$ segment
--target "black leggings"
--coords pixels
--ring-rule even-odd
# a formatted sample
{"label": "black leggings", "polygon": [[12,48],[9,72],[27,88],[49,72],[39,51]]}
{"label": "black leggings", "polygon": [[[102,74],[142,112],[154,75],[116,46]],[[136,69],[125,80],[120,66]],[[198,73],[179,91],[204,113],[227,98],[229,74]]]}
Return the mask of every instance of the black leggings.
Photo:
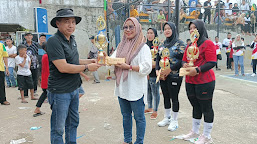
{"label": "black leggings", "polygon": [[171,108],[171,104],[170,99],[172,100],[172,108],[173,112],[178,112],[179,110],[179,103],[178,96],[180,89],[183,77],[173,77],[169,75],[165,81],[161,80],[160,83],[164,99],[164,107],[165,109],[169,109]]}
{"label": "black leggings", "polygon": [[253,73],[257,74],[256,73],[256,71],[257,59],[252,59],[252,60]]}
{"label": "black leggings", "polygon": [[43,89],[42,88],[43,92],[40,97],[36,105],[36,107],[39,107],[40,108],[47,97],[47,90],[46,89]]}
{"label": "black leggings", "polygon": [[193,107],[193,118],[197,119],[201,119],[202,117],[202,113],[204,116],[204,121],[208,123],[212,123],[214,119],[214,112],[212,106],[212,102],[213,94],[215,87],[215,81],[213,81],[208,83],[202,84],[194,84],[186,83],[186,90],[188,98],[190,102]]}
{"label": "black leggings", "polygon": [[227,69],[231,69],[231,65],[230,56],[230,52],[228,52],[226,53],[227,57],[227,59],[226,66],[227,64]]}

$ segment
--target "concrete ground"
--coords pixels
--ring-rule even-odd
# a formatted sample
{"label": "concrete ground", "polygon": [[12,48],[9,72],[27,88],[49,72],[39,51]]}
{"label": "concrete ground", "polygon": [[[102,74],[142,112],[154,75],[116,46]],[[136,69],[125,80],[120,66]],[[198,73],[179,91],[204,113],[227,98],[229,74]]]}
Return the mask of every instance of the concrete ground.
{"label": "concrete ground", "polygon": [[[256,94],[257,82],[245,80],[236,79],[230,76],[234,73],[221,67],[222,71],[216,71],[216,88],[214,93],[213,108],[214,106],[215,117],[214,126],[212,134],[213,139],[216,144],[254,144],[257,140],[257,126],[256,122],[257,112],[257,96]],[[80,100],[80,124],[78,128],[78,144],[121,144],[123,141],[123,137],[122,118],[117,98],[114,95],[114,81],[106,81],[102,80],[100,84],[91,84],[92,81],[82,83],[86,93]],[[50,119],[51,111],[48,103],[44,103],[41,109],[45,114],[36,118],[32,117],[36,102],[28,99],[29,104],[22,104],[17,98],[19,97],[19,93],[18,89],[8,88],[6,90],[8,101],[12,104],[9,106],[0,105],[0,144],[9,144],[13,140],[17,140],[25,138],[26,142],[24,144],[50,144]],[[148,144],[185,144],[190,143],[180,140],[171,140],[173,136],[175,136],[187,133],[191,128],[191,120],[192,108],[187,98],[185,88],[184,81],[179,96],[180,103],[179,122],[179,129],[174,132],[167,131],[167,127],[158,128],[157,124],[163,117],[164,110],[163,105],[163,99],[162,95],[159,108],[159,117],[155,120],[150,120],[150,115],[146,115],[147,127],[146,126],[145,143]],[[37,127],[41,126],[43,128],[36,130],[30,130],[30,127]],[[134,124],[133,133],[133,141],[135,141],[135,126]],[[251,73],[251,67],[246,68],[246,73]],[[41,94],[42,90],[38,90],[38,94]],[[247,74],[248,79],[253,79]],[[201,131],[202,133],[203,126],[201,126]]]}

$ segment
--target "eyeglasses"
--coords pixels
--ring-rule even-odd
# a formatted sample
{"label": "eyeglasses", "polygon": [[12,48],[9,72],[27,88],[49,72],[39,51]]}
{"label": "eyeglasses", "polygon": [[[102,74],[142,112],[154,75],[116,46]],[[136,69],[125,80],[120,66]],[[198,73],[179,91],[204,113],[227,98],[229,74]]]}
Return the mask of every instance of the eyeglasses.
{"label": "eyeglasses", "polygon": [[128,25],[130,26],[125,26],[124,25],[123,30],[127,31],[129,29],[131,32],[134,28],[134,26],[132,25]]}

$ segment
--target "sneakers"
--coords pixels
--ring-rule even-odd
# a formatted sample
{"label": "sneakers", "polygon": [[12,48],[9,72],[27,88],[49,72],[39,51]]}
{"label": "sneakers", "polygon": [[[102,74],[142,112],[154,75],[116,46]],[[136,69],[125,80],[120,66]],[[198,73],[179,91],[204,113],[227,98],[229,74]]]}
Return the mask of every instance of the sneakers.
{"label": "sneakers", "polygon": [[161,121],[156,124],[160,127],[163,127],[169,124],[170,124],[170,119],[169,119],[166,117]]}
{"label": "sneakers", "polygon": [[250,76],[253,77],[257,74],[254,73]]}
{"label": "sneakers", "polygon": [[170,123],[168,129],[170,131],[175,131],[178,127],[178,121],[174,120],[170,120]]}
{"label": "sneakers", "polygon": [[191,130],[188,134],[183,136],[182,138],[185,140],[195,139],[199,137],[200,136]]}
{"label": "sneakers", "polygon": [[199,136],[198,140],[194,143],[196,144],[209,144],[213,143],[211,138],[209,139],[203,135],[202,135],[200,136]]}

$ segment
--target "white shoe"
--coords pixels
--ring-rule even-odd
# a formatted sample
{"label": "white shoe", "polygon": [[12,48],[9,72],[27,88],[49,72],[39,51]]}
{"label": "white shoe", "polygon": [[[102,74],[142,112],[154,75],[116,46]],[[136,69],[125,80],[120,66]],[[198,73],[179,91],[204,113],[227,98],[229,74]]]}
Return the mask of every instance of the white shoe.
{"label": "white shoe", "polygon": [[168,129],[170,131],[175,131],[178,127],[178,121],[174,120],[170,120],[170,123]]}
{"label": "white shoe", "polygon": [[210,139],[204,136],[204,135],[200,135],[202,136],[199,136],[197,142],[196,140],[195,144],[209,144],[213,143],[212,139],[210,137]]}
{"label": "white shoe", "polygon": [[200,136],[196,133],[195,133],[191,130],[188,134],[183,136],[183,139],[186,140],[195,139],[199,137]]}
{"label": "white shoe", "polygon": [[257,74],[254,73],[250,76],[253,77]]}
{"label": "white shoe", "polygon": [[169,119],[166,117],[161,121],[156,124],[160,127],[163,127],[169,124],[170,124],[170,119]]}

